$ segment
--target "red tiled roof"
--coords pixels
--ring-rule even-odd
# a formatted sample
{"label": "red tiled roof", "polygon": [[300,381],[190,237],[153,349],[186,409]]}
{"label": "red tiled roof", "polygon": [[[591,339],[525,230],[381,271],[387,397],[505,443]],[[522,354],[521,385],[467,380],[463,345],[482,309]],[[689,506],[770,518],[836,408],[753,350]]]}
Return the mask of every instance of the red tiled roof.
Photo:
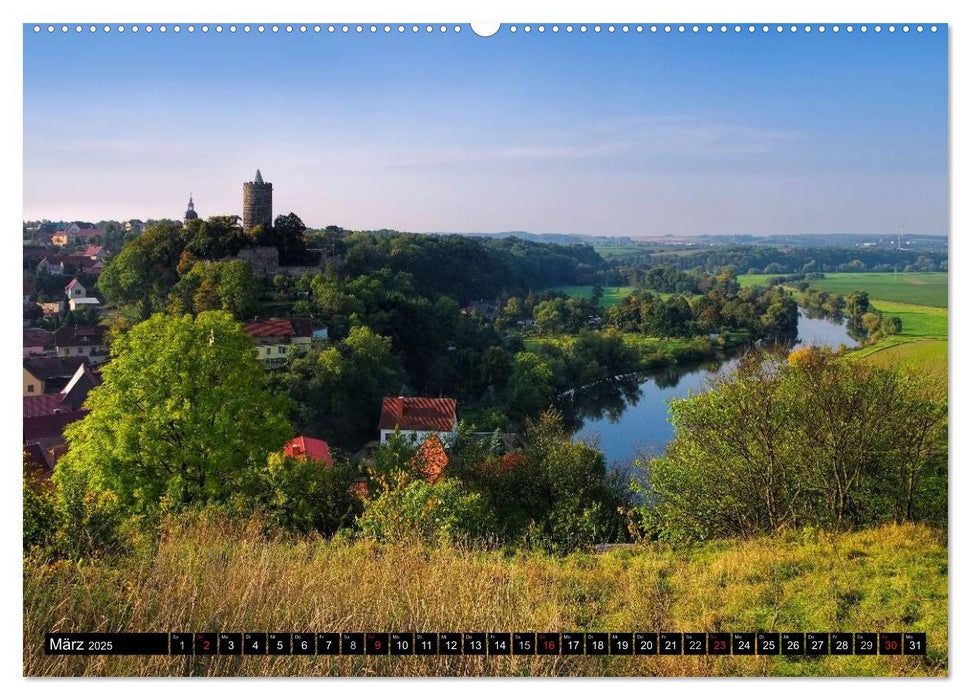
{"label": "red tiled roof", "polygon": [[308,459],[325,462],[329,466],[333,466],[333,460],[330,452],[328,442],[315,438],[303,436],[298,436],[287,443],[283,449],[284,454],[289,457]]}
{"label": "red tiled roof", "polygon": [[81,286],[81,283],[76,279],[78,278],[73,278],[69,284],[65,287],[65,291],[67,291],[75,287],[76,286]]}
{"label": "red tiled roof", "polygon": [[397,427],[401,430],[431,430],[449,432],[454,429],[456,416],[456,399],[447,398],[404,397],[383,397],[379,430],[392,430]]}
{"label": "red tiled roof", "polygon": [[54,334],[48,331],[41,329],[25,329],[23,332],[23,347],[33,347],[37,346],[44,347],[51,347],[53,343]]}
{"label": "red tiled roof", "polygon": [[37,357],[37,358],[23,358],[23,368],[39,379],[47,380],[53,378],[71,378],[77,371],[78,367],[89,362],[88,358],[84,357]]}
{"label": "red tiled roof", "polygon": [[56,411],[62,411],[63,394],[58,393],[55,394],[26,395],[22,397],[23,401],[23,418],[35,418],[43,416],[54,415]]}
{"label": "red tiled roof", "polygon": [[66,426],[84,417],[88,413],[88,410],[68,411],[49,415],[23,419],[23,442],[27,444],[47,439],[62,437]]}
{"label": "red tiled roof", "polygon": [[290,321],[285,319],[256,319],[246,325],[245,331],[248,336],[255,337],[278,337],[282,336],[291,337],[294,335],[294,330]]}
{"label": "red tiled roof", "polygon": [[64,326],[55,331],[54,338],[56,346],[65,347],[87,345],[102,345],[104,342],[104,337],[106,330],[106,326],[94,325],[86,326]]}
{"label": "red tiled roof", "polygon": [[90,246],[84,250],[83,255],[86,257],[93,257],[99,255],[103,248],[102,246]]}

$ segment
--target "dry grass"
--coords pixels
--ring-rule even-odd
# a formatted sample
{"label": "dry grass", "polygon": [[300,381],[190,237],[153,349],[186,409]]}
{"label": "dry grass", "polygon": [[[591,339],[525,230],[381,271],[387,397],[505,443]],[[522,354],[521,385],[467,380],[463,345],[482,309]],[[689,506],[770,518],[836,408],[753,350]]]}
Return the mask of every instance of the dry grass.
{"label": "dry grass", "polygon": [[[677,550],[658,545],[559,558],[539,554],[474,551],[460,548],[329,542],[314,538],[266,539],[255,530],[213,522],[170,533],[153,554],[108,561],[49,564],[26,560],[24,575],[24,675],[226,676],[337,675],[380,676],[471,675],[587,676],[618,675],[947,675],[947,549],[941,534],[920,526],[892,526],[850,535],[787,536]],[[929,657],[512,657],[56,657],[42,654],[43,633],[52,631],[658,631],[759,631],[927,631]]]}

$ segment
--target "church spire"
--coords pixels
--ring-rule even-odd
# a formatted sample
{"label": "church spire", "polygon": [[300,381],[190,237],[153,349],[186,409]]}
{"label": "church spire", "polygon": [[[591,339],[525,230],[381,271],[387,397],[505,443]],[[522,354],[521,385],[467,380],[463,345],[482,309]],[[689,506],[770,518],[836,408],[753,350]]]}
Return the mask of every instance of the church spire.
{"label": "church spire", "polygon": [[194,204],[191,192],[190,195],[186,211],[183,218],[184,222],[187,222],[194,219],[198,219],[198,215],[194,209]]}

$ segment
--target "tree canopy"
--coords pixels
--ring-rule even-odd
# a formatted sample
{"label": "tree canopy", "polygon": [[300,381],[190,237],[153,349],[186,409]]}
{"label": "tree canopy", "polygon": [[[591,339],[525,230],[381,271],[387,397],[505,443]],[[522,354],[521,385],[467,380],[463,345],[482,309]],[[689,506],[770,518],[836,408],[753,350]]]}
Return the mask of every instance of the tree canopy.
{"label": "tree canopy", "polygon": [[65,430],[71,450],[58,464],[55,477],[69,491],[111,492],[129,513],[143,513],[155,510],[163,499],[167,504],[181,505],[224,502],[236,495],[249,494],[271,451],[279,450],[292,433],[286,418],[289,402],[268,392],[266,374],[255,357],[250,340],[228,313],[217,311],[191,316],[154,315],[111,343],[111,360],[103,369],[104,383],[91,392],[86,403],[91,413]]}

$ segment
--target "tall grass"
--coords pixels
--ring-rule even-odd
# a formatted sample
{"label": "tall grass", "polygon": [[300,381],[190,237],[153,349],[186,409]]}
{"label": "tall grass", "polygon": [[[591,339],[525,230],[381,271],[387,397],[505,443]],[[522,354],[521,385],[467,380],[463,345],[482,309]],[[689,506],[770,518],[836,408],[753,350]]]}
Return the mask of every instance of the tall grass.
{"label": "tall grass", "polygon": [[[595,554],[554,557],[536,553],[474,550],[456,546],[395,545],[262,536],[258,526],[238,526],[213,519],[171,529],[157,546],[142,554],[92,561],[51,563],[27,557],[24,570],[24,675],[226,676],[311,675],[531,675],[947,675],[947,549],[942,534],[918,525],[891,526],[849,535],[794,534],[748,541],[717,542],[687,550],[655,544]],[[927,631],[928,657],[366,657],[72,657],[44,656],[43,633],[57,631],[313,631],[761,631]]]}

